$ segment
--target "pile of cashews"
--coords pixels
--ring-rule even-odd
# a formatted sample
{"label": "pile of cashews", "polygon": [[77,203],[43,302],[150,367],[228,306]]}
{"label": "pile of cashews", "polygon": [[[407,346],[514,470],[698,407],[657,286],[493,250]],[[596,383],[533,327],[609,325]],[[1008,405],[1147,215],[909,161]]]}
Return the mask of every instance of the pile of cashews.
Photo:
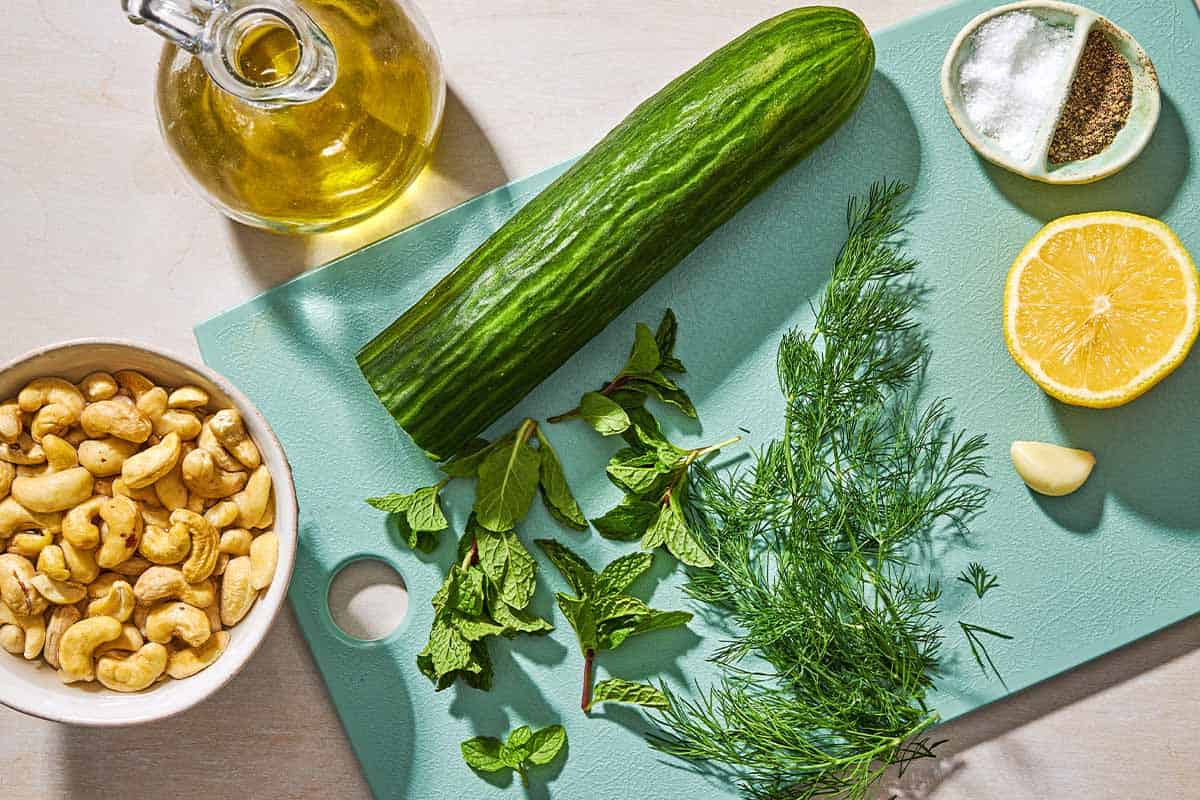
{"label": "pile of cashews", "polygon": [[211,410],[209,393],[196,385],[167,390],[137,371],[93,372],[77,384],[55,377],[34,379],[13,399],[0,403],[0,572],[0,648],[31,661],[41,658],[67,683],[96,680],[116,692],[138,692],[163,680],[188,678],[212,664],[229,646],[229,628],[241,621],[273,579],[278,556],[272,478],[236,409]]}

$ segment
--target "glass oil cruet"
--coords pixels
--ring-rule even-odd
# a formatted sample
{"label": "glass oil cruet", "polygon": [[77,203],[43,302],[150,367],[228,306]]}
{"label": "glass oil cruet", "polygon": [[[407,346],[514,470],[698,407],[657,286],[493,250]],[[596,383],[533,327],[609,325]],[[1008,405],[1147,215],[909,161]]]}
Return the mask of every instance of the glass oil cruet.
{"label": "glass oil cruet", "polygon": [[437,140],[445,99],[445,85],[436,44],[422,16],[404,0],[121,0],[130,21],[147,26],[167,39],[157,74],[157,108],[162,135],[176,160],[208,199],[230,217],[247,224],[289,232],[313,232],[348,225],[376,211],[402,192],[424,167]]}

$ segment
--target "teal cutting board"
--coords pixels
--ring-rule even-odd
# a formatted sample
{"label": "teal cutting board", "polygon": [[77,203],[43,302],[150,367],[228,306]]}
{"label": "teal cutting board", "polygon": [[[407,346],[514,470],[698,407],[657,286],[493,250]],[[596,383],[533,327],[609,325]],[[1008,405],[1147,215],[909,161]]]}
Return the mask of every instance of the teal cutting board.
{"label": "teal cutting board", "polygon": [[[998,574],[1002,584],[980,603],[963,583],[945,581],[946,661],[932,704],[948,719],[1001,697],[1005,690],[976,667],[955,624],[960,618],[999,629],[1015,637],[990,647],[1012,690],[1018,690],[1200,610],[1200,425],[1192,419],[1200,385],[1200,356],[1195,355],[1146,397],[1115,411],[1068,408],[1044,396],[1007,357],[1001,333],[1001,289],[1010,260],[1047,219],[1086,210],[1123,209],[1163,218],[1200,254],[1200,186],[1192,156],[1200,133],[1200,22],[1190,0],[1096,0],[1093,7],[1121,23],[1140,40],[1158,65],[1164,92],[1160,126],[1143,157],[1118,176],[1089,187],[1047,187],[1009,175],[976,159],[950,122],[938,93],[939,64],[956,31],[989,2],[962,2],[878,34],[879,67],[863,107],[846,127],[719,231],[496,426],[505,431],[524,415],[540,417],[573,406],[581,389],[601,381],[623,361],[636,321],[656,322],[667,305],[679,313],[686,385],[699,407],[703,430],[664,412],[677,437],[690,442],[714,441],[746,427],[748,448],[778,435],[781,407],[772,370],[777,341],[787,327],[805,324],[843,234],[845,199],[883,177],[914,185],[910,248],[931,291],[923,313],[933,349],[927,394],[949,397],[963,428],[988,435],[992,499],[966,540],[934,548],[931,572],[949,578],[976,559]],[[660,759],[641,739],[647,725],[638,712],[617,708],[584,717],[578,708],[581,661],[570,629],[552,606],[561,580],[542,559],[535,609],[559,625],[551,637],[493,644],[497,686],[490,694],[457,687],[437,694],[413,664],[432,621],[429,600],[453,556],[453,536],[428,558],[395,546],[384,518],[361,501],[369,494],[430,484],[437,473],[379,406],[355,366],[354,354],[562,170],[562,166],[504,187],[282,286],[196,328],[204,359],[239,385],[269,418],[291,457],[301,508],[299,551],[291,602],[375,795],[431,800],[521,796],[520,787],[474,774],[458,757],[458,743],[473,734],[498,735],[517,725],[563,723],[569,734],[569,757],[535,773],[530,797],[679,800],[735,795],[735,790]],[[369,555],[398,569],[411,591],[411,613],[395,632],[379,642],[356,642],[335,629],[325,602],[330,579],[342,565]],[[678,687],[709,683],[716,673],[707,662],[721,635],[698,619],[688,629],[645,636],[600,659],[600,677],[664,678]],[[1011,471],[1006,452],[1014,438],[1056,441],[1094,450],[1100,460],[1091,481],[1074,496],[1051,500],[1030,494]],[[550,430],[584,510],[596,517],[619,499],[601,469],[616,445],[570,423]],[[538,506],[521,528],[522,537],[561,536],[598,564],[629,547],[558,528]],[[683,607],[679,572],[663,556],[638,590],[660,607]],[[450,487],[447,504],[459,531],[471,499],[467,487]]]}

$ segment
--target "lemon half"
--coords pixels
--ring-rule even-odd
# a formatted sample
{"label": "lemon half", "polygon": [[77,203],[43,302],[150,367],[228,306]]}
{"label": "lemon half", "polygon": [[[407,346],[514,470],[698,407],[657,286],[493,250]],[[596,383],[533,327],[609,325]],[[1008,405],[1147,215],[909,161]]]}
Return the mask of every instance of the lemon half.
{"label": "lemon half", "polygon": [[1200,330],[1200,283],[1194,262],[1175,234],[1160,220],[1123,212],[1098,212],[1060,218],[1046,225],[1024,248],[1012,266],[1006,284],[1004,304],[1004,330],[1007,347],[1017,364],[1048,394],[1069,404],[1099,408],[1119,406],[1139,397],[1184,361]]}

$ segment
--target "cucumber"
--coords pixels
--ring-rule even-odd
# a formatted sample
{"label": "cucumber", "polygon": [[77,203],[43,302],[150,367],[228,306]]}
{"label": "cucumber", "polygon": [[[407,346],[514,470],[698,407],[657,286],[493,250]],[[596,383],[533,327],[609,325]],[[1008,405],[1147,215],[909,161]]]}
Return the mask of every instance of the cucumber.
{"label": "cucumber", "polygon": [[862,21],[848,10],[809,6],[787,12],[762,23],[720,49],[647,100],[358,354],[359,367],[382,403],[417,445],[438,461],[451,456],[522,399],[732,215],[836,130],[862,101],[874,67],[874,46]]}

